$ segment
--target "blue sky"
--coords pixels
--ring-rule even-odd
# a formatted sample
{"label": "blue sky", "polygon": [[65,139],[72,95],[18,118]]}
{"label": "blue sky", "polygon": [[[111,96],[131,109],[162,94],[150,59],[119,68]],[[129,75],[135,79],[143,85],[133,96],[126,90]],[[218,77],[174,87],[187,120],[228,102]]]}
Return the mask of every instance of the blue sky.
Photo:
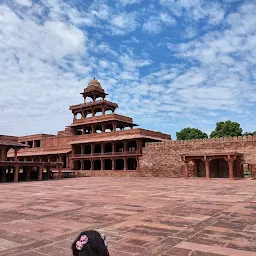
{"label": "blue sky", "polygon": [[36,133],[56,133],[72,123],[72,116],[68,106],[84,102],[79,93],[95,75],[109,95],[108,99],[120,104],[117,113],[133,117],[134,122],[144,128],[170,133],[174,138],[176,132],[186,127],[196,127],[209,134],[215,127],[216,122],[230,120],[239,122],[245,131],[256,131],[255,111],[256,99],[255,65],[256,61],[256,0],[207,0],[107,0],[42,0],[38,1],[26,0],[1,0],[0,8],[0,134],[25,135]]}

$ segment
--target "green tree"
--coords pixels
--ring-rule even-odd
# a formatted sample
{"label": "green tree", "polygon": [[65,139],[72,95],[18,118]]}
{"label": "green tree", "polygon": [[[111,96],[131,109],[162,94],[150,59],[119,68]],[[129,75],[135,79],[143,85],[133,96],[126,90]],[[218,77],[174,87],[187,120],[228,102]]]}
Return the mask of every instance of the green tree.
{"label": "green tree", "polygon": [[220,122],[216,123],[216,127],[214,131],[210,134],[210,138],[230,137],[242,136],[242,132],[243,132],[242,128],[241,128],[239,123],[228,120],[229,121],[224,122]]}
{"label": "green tree", "polygon": [[199,139],[208,138],[208,135],[200,130],[199,129],[187,127],[187,128],[182,129],[180,132],[176,132],[176,136],[177,140],[182,140]]}
{"label": "green tree", "polygon": [[243,136],[247,136],[251,135],[252,136],[256,136],[256,131],[252,132],[247,132],[243,133]]}

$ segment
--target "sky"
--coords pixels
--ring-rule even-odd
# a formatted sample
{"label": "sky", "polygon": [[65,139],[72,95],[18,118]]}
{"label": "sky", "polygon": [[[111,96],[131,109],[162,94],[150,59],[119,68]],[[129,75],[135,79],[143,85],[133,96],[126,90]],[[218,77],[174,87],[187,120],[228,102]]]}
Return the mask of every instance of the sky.
{"label": "sky", "polygon": [[256,98],[256,0],[71,0],[0,0],[0,134],[14,135],[18,136],[41,133],[55,134],[72,123],[73,116],[68,106],[82,103],[83,99],[80,94],[94,75],[108,94],[107,100],[116,102],[119,106],[116,113],[132,117],[134,122],[144,128],[171,134],[174,139],[177,132],[186,127],[198,128],[209,134],[215,128],[216,122],[230,120],[239,122],[245,132],[256,131],[256,120],[255,116]]}

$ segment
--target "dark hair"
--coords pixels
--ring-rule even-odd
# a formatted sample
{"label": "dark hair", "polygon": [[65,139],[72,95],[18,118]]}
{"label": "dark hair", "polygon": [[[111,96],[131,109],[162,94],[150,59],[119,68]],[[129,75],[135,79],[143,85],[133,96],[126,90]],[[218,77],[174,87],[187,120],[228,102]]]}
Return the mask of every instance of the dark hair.
{"label": "dark hair", "polygon": [[[109,253],[104,241],[100,234],[97,231],[93,230],[89,230],[81,233],[80,234],[75,240],[72,244],[71,248],[73,252],[73,256],[109,256]],[[88,241],[88,242],[85,243],[79,251],[77,248],[77,242],[81,241],[81,240],[83,236],[86,236],[86,242],[88,237]]]}

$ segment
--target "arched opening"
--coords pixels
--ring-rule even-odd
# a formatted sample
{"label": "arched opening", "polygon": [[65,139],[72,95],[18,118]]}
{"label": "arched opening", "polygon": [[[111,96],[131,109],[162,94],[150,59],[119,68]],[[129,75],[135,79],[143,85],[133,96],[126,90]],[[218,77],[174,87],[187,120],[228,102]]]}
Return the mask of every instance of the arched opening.
{"label": "arched opening", "polygon": [[101,161],[99,160],[94,160],[94,168],[92,169],[97,170],[101,170]]}
{"label": "arched opening", "polygon": [[50,156],[49,157],[49,161],[52,162],[58,162],[58,156],[56,155],[52,155]]}
{"label": "arched opening", "polygon": [[[6,155],[7,159],[4,160],[7,161],[5,160],[9,161],[13,161],[14,160],[14,156],[15,152],[14,148],[10,148],[7,152]],[[8,156],[9,154],[9,158]],[[11,154],[11,158],[10,156]]]}
{"label": "arched opening", "polygon": [[243,171],[243,177],[247,178],[251,178],[252,174],[252,164],[247,163],[243,163],[241,167]]}
{"label": "arched opening", "polygon": [[136,158],[128,158],[127,161],[127,166],[128,170],[137,170],[137,162]]}
{"label": "arched opening", "polygon": [[137,150],[137,145],[136,141],[130,141],[130,143],[129,141],[127,145],[128,149],[128,152],[134,152],[134,154]]}
{"label": "arched opening", "polygon": [[104,153],[107,154],[112,154],[112,144],[110,143],[105,143],[104,146]]}
{"label": "arched opening", "polygon": [[80,156],[81,152],[81,147],[79,144],[78,146],[74,146],[74,152],[75,154],[79,154]]}
{"label": "arched opening", "polygon": [[104,162],[104,169],[107,170],[112,170],[112,160],[110,159],[105,159]]}
{"label": "arched opening", "polygon": [[92,132],[92,128],[90,127],[85,127],[84,129],[84,133],[87,134],[91,134]]}
{"label": "arched opening", "polygon": [[120,153],[124,151],[124,147],[123,143],[116,143],[115,146],[115,151],[118,153]]}
{"label": "arched opening", "polygon": [[30,180],[33,181],[38,180],[38,169],[40,168],[36,167],[32,167],[31,169],[30,167]]}
{"label": "arched opening", "polygon": [[79,112],[80,113],[76,113],[75,118],[77,119],[81,119],[82,118],[82,114]]}
{"label": "arched opening", "polygon": [[113,114],[112,110],[108,109],[109,110],[105,110],[105,115],[108,114]]}
{"label": "arched opening", "polygon": [[20,167],[19,169],[18,180],[21,181],[25,181],[26,179],[25,172],[25,168],[24,167]]}
{"label": "arched opening", "polygon": [[210,177],[213,178],[228,178],[229,176],[229,169],[228,162],[224,159],[212,159],[210,163]]}
{"label": "arched opening", "polygon": [[81,162],[79,160],[75,160],[77,161],[74,161],[73,169],[76,170],[81,170]]}
{"label": "arched opening", "polygon": [[124,160],[122,159],[117,159],[116,162],[116,170],[124,170]]}
{"label": "arched opening", "polygon": [[94,153],[97,154],[101,154],[101,144],[95,144],[94,149]]}
{"label": "arched opening", "polygon": [[102,131],[102,126],[101,125],[97,125],[96,127],[95,125],[95,132],[97,133],[101,133]]}
{"label": "arched opening", "polygon": [[83,133],[83,129],[82,128],[78,128],[76,129],[75,130],[75,135],[82,135]]}
{"label": "arched opening", "polygon": [[13,182],[14,180],[14,174],[15,168],[13,166],[9,166],[11,167],[6,168],[6,182]]}
{"label": "arched opening", "polygon": [[102,114],[102,109],[98,108],[96,109],[94,109],[95,115],[96,116],[101,116]]}
{"label": "arched opening", "polygon": [[201,160],[197,160],[196,163],[196,171],[197,177],[206,177],[206,171],[205,162]]}
{"label": "arched opening", "polygon": [[86,115],[86,118],[88,118],[92,117],[92,112],[90,112],[88,111]]}
{"label": "arched opening", "polygon": [[91,153],[91,145],[87,144],[85,145],[84,146],[84,154],[86,155],[90,155]]}
{"label": "arched opening", "polygon": [[90,170],[91,168],[91,161],[89,160],[84,160],[84,163],[83,170]]}
{"label": "arched opening", "polygon": [[67,156],[65,155],[64,154],[61,158],[61,162],[63,163],[62,168],[67,168],[66,161],[67,163]]}

